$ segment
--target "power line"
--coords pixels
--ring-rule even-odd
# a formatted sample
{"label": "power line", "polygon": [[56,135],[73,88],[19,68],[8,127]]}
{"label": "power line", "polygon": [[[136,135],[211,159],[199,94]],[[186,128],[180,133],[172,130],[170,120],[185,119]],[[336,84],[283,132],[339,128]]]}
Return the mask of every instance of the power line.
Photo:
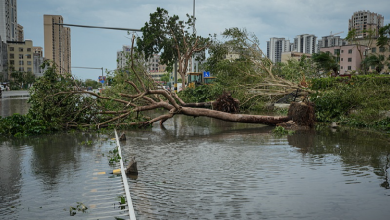
{"label": "power line", "polygon": [[137,32],[141,32],[141,29],[122,28],[114,27],[110,27],[94,26],[82,25],[70,24],[58,23],[54,23],[55,25],[70,26],[78,27],[89,28],[93,28],[106,29],[117,30],[132,31]]}
{"label": "power line", "polygon": [[90,69],[103,69],[103,67],[99,68],[91,67],[70,67],[73,68],[77,68]]}

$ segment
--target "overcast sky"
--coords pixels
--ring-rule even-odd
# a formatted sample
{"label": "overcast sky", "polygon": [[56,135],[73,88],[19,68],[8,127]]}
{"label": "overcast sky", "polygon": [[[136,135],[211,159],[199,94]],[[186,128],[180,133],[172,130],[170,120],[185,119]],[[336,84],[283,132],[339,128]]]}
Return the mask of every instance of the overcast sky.
{"label": "overcast sky", "polygon": [[[259,38],[262,50],[266,51],[266,42],[272,37],[283,37],[292,41],[296,35],[305,34],[313,34],[320,38],[327,35],[344,31],[340,36],[345,37],[348,31],[348,21],[355,11],[368,10],[383,15],[385,19],[385,25],[390,23],[390,0],[329,0],[325,1],[311,0],[195,0],[195,14],[197,19],[196,28],[198,34],[204,37],[214,33],[219,35],[227,28],[235,27],[244,28],[253,33]],[[149,14],[155,12],[157,7],[165,8],[171,15],[176,14],[184,21],[186,13],[192,15],[193,11],[193,0],[17,0],[18,12],[18,23],[24,27],[24,37],[33,41],[34,46],[44,46],[43,31],[43,14],[63,15],[64,23],[71,24],[118,27],[140,29],[149,19]],[[126,31],[120,31],[71,27],[72,61],[72,66],[102,68],[112,70],[116,69],[116,52],[121,50],[123,45],[130,45],[131,43]],[[100,70],[79,69],[73,68],[72,73],[80,79],[95,79],[102,74]]]}

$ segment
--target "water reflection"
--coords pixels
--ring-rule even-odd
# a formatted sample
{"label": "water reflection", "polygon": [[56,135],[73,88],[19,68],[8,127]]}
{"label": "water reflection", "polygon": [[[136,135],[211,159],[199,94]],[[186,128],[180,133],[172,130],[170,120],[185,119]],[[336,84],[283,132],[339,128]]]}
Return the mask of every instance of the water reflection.
{"label": "water reflection", "polygon": [[[134,156],[138,159],[139,178],[130,182],[138,219],[170,219],[195,218],[200,216],[204,219],[300,219],[304,218],[315,219],[365,219],[373,216],[378,219],[386,219],[388,211],[379,207],[388,202],[390,192],[385,193],[377,190],[386,188],[388,164],[386,161],[388,149],[385,140],[381,141],[376,137],[367,138],[360,132],[348,131],[332,132],[328,129],[323,130],[298,132],[291,136],[277,137],[270,132],[272,128],[255,125],[228,123],[213,119],[176,117],[166,122],[164,128],[156,126],[149,130],[126,131],[128,139],[123,148],[124,157]],[[362,209],[358,201],[370,198],[370,203]]]}
{"label": "water reflection", "polygon": [[389,155],[390,151],[388,141],[383,135],[365,131],[361,131],[350,129],[344,129],[334,132],[327,128],[325,129],[317,129],[317,131],[302,131],[288,137],[288,141],[292,146],[297,147],[304,157],[319,161],[319,158],[324,158],[328,155],[336,155],[343,164],[343,174],[347,176],[360,175],[366,175],[366,170],[371,170],[382,179],[385,181],[380,185],[388,190],[388,177],[387,172],[389,168]]}
{"label": "water reflection", "polygon": [[[90,201],[83,197],[86,174],[91,173],[97,167],[95,163],[97,150],[102,146],[101,138],[107,139],[96,134],[84,133],[77,132],[72,134],[66,133],[59,133],[51,135],[44,135],[27,138],[0,137],[0,167],[2,171],[2,175],[0,175],[0,215],[8,219],[46,219],[50,216],[57,216],[61,219],[67,218],[70,215],[65,210],[78,201]],[[92,145],[82,144],[88,142],[95,143]],[[108,169],[108,163],[106,165]]]}
{"label": "water reflection", "polygon": [[[122,143],[122,152],[125,159],[135,156],[138,163],[139,176],[129,177],[130,189],[138,219],[315,219],[387,219],[389,214],[388,208],[382,204],[390,203],[388,172],[390,159],[388,141],[381,136],[352,130],[338,130],[334,132],[327,128],[310,131],[300,131],[290,136],[276,136],[272,134],[272,127],[252,124],[229,123],[213,119],[199,117],[195,118],[178,115],[166,122],[163,129],[157,124],[151,128],[138,130],[124,130],[128,139]],[[102,136],[85,133],[66,134],[66,133],[23,139],[0,138],[0,167],[5,175],[0,175],[0,215],[16,219],[57,217],[61,219],[68,218],[64,209],[76,201],[84,202],[87,206],[93,203],[85,197],[94,187],[90,180],[90,170],[97,169],[105,145]],[[81,144],[91,140],[93,145],[89,146]],[[86,217],[75,215],[72,219]]]}

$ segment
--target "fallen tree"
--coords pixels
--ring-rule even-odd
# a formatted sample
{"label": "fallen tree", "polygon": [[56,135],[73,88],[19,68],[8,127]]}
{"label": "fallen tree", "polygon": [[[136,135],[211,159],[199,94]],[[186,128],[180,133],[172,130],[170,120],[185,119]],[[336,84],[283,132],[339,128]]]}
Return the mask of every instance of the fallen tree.
{"label": "fallen tree", "polygon": [[[58,75],[55,70],[55,66],[50,66],[43,77],[38,80],[31,91],[31,107],[29,113],[34,120],[49,122],[54,123],[54,127],[71,128],[98,128],[117,126],[138,126],[143,127],[158,122],[162,125],[167,120],[179,114],[197,117],[201,116],[213,118],[231,122],[250,123],[254,123],[270,125],[276,125],[291,120],[295,116],[277,116],[255,115],[239,114],[238,102],[227,93],[223,94],[220,98],[213,102],[214,109],[187,107],[185,102],[174,93],[164,90],[158,89],[158,87],[146,72],[141,70],[142,64],[140,59],[133,59],[133,49],[130,56],[131,60],[128,71],[122,72],[117,72],[114,78],[114,86],[101,94],[87,91],[79,89],[78,81],[73,79],[70,75]],[[141,113],[156,109],[163,109],[167,112],[152,118],[146,117]],[[60,76],[61,81],[57,80]],[[132,42],[134,45],[134,36]]]}

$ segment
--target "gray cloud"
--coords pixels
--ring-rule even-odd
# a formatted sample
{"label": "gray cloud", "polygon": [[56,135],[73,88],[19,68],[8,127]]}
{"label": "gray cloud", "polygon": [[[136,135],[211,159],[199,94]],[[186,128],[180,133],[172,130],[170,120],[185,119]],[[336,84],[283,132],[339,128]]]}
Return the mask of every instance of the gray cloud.
{"label": "gray cloud", "polygon": [[[326,1],[310,0],[244,0],[238,1],[234,0],[196,0],[197,33],[203,36],[214,33],[220,34],[227,28],[234,27],[245,28],[256,35],[259,39],[263,50],[269,37],[285,37],[291,40],[297,35],[306,33],[315,35],[319,38],[328,34],[344,31],[340,36],[345,37],[348,30],[348,20],[355,11],[366,10],[381,14],[385,17],[385,24],[390,23],[390,3],[386,0],[374,0],[370,1],[362,0],[330,0]],[[43,46],[43,14],[61,14],[64,18],[64,22],[68,23],[89,25],[140,28],[149,20],[149,14],[154,12],[158,6],[168,10],[171,15],[176,14],[184,20],[187,13],[193,15],[193,0],[109,0],[71,0],[61,1],[43,0],[39,1],[23,0],[18,0],[18,21],[25,29],[25,38],[34,40],[34,45]],[[122,45],[131,44],[126,32],[103,30],[90,30],[79,28],[72,28],[72,65],[83,66],[94,66],[115,69],[116,65],[116,51],[121,49]],[[80,70],[75,69],[72,73],[79,74],[84,78],[96,73],[84,73]]]}

